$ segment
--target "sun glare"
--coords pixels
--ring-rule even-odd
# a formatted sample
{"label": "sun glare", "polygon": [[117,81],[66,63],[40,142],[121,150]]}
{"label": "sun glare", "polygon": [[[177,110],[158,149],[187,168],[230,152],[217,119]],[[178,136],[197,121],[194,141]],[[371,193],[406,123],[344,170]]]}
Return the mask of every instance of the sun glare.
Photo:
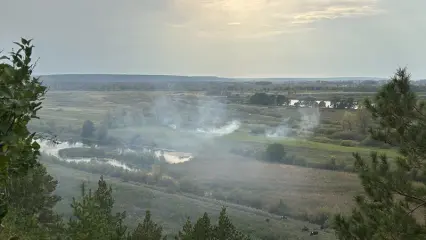
{"label": "sun glare", "polygon": [[288,13],[291,5],[296,1],[289,0],[287,5],[280,2],[268,0],[175,0],[175,9],[179,9],[181,19],[185,19],[186,25],[189,28],[211,36],[215,34],[230,37],[242,37],[252,35],[261,32],[277,33],[275,27],[281,23],[277,22]]}

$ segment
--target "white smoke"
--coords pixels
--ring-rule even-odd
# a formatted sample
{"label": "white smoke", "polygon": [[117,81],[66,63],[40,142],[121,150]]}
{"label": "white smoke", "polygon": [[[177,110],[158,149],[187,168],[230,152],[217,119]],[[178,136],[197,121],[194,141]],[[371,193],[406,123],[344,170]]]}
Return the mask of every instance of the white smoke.
{"label": "white smoke", "polygon": [[178,129],[177,128],[177,125],[175,124],[169,124],[168,126],[174,130]]}
{"label": "white smoke", "polygon": [[40,146],[40,151],[45,154],[53,156],[62,161],[68,162],[81,163],[89,163],[94,161],[100,164],[107,164],[112,166],[121,168],[125,170],[132,171],[139,171],[136,169],[132,168],[121,162],[114,159],[103,159],[103,161],[99,161],[98,159],[94,158],[64,158],[59,155],[59,151],[64,149],[73,148],[89,148],[81,143],[77,143],[71,144],[67,142],[62,142],[55,144],[52,143],[48,141],[42,140],[38,141],[37,141]]}
{"label": "white smoke", "polygon": [[77,162],[75,163],[82,162],[86,162],[86,163],[91,161],[91,158],[80,158],[66,159],[62,158],[59,154],[59,151],[64,149],[71,148],[85,148],[85,146],[81,143],[73,143],[73,144],[66,142],[60,142],[56,144],[49,141],[42,140],[38,140],[37,142],[40,146],[40,152],[41,152],[48,155],[53,156],[61,160],[68,162]]}
{"label": "white smoke", "polygon": [[[59,151],[63,149],[74,148],[90,148],[81,143],[76,143],[72,144],[67,142],[61,142],[57,144],[54,144],[44,140],[38,141],[40,147],[40,151],[45,154],[53,156],[62,161],[69,162],[82,163],[86,163],[95,162],[99,164],[106,164],[126,170],[131,171],[139,171],[138,169],[132,168],[125,164],[115,159],[108,158],[104,158],[100,160],[96,158],[64,158],[59,155]],[[185,162],[189,161],[193,159],[192,155],[188,153],[168,152],[158,151],[154,151],[146,149],[146,152],[152,152],[158,157],[162,156],[168,164],[176,164]],[[117,149],[117,152],[121,154],[130,153],[135,153],[135,151],[128,149]]]}
{"label": "white smoke", "polygon": [[[298,125],[297,132],[298,136],[302,138],[307,137],[311,134],[314,129],[319,125],[320,121],[320,113],[319,108],[299,108],[298,110],[301,116],[300,121]],[[292,132],[292,128],[289,124],[290,118],[285,118],[279,126],[271,130],[267,130],[265,134],[267,138],[285,138],[289,136]]]}
{"label": "white smoke", "polygon": [[298,135],[302,137],[306,137],[311,134],[312,134],[312,130],[318,126],[320,122],[320,113],[319,108],[300,108],[299,111],[301,115],[301,121],[299,125],[298,134]]}
{"label": "white smoke", "polygon": [[235,120],[229,123],[224,126],[217,128],[197,128],[197,132],[205,134],[208,136],[224,136],[232,133],[236,131],[240,128],[241,124],[240,121]]}
{"label": "white smoke", "polygon": [[154,153],[159,159],[161,156],[164,157],[165,161],[170,164],[177,164],[186,162],[192,160],[193,158],[190,154],[184,153],[173,152],[169,152],[155,151]]}
{"label": "white smoke", "polygon": [[271,130],[272,129],[267,130],[266,133],[265,133],[268,138],[283,138],[288,136],[291,132],[291,127],[289,127],[288,123],[290,119],[291,118],[285,118],[279,126]]}

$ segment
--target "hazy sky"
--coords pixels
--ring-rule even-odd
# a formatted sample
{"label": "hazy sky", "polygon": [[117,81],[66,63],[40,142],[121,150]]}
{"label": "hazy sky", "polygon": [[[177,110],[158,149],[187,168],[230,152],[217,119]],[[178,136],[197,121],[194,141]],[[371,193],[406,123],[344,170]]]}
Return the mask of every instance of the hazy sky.
{"label": "hazy sky", "polygon": [[37,73],[120,73],[249,76],[317,77],[330,76],[390,76],[398,66],[407,66],[415,78],[426,78],[426,0],[193,0],[0,0],[0,49],[10,50],[12,41],[18,40],[21,36],[34,38],[35,53],[40,59],[37,69]]}

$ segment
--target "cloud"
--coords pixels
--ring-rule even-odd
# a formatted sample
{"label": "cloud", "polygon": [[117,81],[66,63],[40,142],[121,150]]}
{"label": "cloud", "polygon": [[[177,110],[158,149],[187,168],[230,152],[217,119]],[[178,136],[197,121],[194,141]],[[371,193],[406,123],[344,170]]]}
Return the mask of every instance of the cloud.
{"label": "cloud", "polygon": [[315,22],[323,20],[331,20],[339,18],[348,17],[355,17],[371,15],[379,14],[383,12],[382,10],[376,9],[370,6],[353,7],[349,7],[333,6],[334,7],[329,7],[325,9],[321,10],[307,12],[296,15],[293,18],[292,24],[306,24]]}
{"label": "cloud", "polygon": [[179,29],[188,33],[193,33],[198,36],[207,37],[242,38],[261,38],[278,36],[283,34],[311,30],[313,29],[312,23],[327,20],[333,20],[341,18],[353,18],[369,16],[379,14],[383,12],[378,6],[378,0],[171,0],[169,26]]}

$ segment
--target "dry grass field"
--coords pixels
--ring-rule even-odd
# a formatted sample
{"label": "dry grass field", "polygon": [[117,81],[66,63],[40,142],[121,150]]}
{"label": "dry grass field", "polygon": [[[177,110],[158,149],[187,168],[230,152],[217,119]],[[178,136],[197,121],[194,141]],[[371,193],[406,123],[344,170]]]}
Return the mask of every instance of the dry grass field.
{"label": "dry grass field", "polygon": [[267,209],[278,203],[281,200],[287,205],[293,214],[310,213],[308,214],[345,212],[349,210],[353,203],[353,198],[361,189],[360,183],[356,174],[326,170],[308,168],[279,164],[270,164],[246,159],[233,156],[226,158],[211,156],[207,156],[201,161],[196,160],[189,162],[168,167],[170,171],[177,171],[199,184],[213,191],[222,192],[237,192],[242,195],[249,196],[260,199],[264,208]]}

